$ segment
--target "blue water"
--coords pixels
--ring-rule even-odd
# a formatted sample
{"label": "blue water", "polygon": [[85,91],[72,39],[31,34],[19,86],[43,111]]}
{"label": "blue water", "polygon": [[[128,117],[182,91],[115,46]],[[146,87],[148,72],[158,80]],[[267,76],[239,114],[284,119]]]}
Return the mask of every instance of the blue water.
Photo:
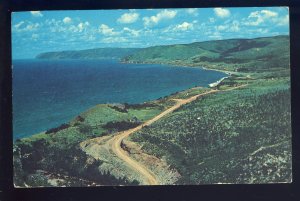
{"label": "blue water", "polygon": [[121,64],[114,60],[15,60],[13,63],[13,131],[14,139],[25,137],[40,132],[67,122],[85,110],[99,103],[138,103],[159,98],[181,90],[196,86],[205,86],[225,76],[225,73],[205,70],[198,68],[174,67],[166,65],[148,64]]}

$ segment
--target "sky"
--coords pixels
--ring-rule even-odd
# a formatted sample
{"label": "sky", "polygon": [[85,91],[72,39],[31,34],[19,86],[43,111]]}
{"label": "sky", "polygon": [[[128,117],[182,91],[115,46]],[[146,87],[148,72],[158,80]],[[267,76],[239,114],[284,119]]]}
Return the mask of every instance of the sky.
{"label": "sky", "polygon": [[39,11],[13,12],[11,25],[12,31],[12,51],[13,59],[18,59],[33,58],[39,53],[52,51],[77,50],[106,47],[146,47],[158,45],[181,44],[203,41],[227,39],[232,38],[252,38],[279,35],[289,35],[289,12],[287,7],[252,7],[250,8],[212,8],[160,9],[141,9],[119,10],[91,10],[69,11]]}

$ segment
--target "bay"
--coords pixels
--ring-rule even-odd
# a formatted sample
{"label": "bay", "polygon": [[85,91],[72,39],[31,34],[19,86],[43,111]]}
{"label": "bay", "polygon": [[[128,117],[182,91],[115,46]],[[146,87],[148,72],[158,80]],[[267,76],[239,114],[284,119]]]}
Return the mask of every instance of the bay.
{"label": "bay", "polygon": [[151,64],[128,64],[120,63],[115,60],[13,60],[13,135],[14,139],[23,138],[60,125],[67,122],[84,111],[97,104],[106,103],[140,103],[169,95],[172,93],[197,86],[205,86],[226,76],[224,73],[197,68],[185,67],[176,67],[167,65]]}

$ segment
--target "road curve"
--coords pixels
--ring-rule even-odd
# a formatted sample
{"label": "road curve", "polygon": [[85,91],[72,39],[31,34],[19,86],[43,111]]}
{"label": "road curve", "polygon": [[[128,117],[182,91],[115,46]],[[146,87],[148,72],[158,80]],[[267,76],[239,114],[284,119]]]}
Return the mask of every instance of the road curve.
{"label": "road curve", "polygon": [[[142,164],[135,160],[131,158],[127,152],[122,148],[122,143],[124,139],[130,135],[146,126],[148,126],[170,113],[184,105],[196,100],[198,98],[205,95],[210,94],[217,92],[221,92],[228,91],[247,86],[247,84],[242,85],[223,90],[213,89],[209,91],[196,95],[186,99],[172,99],[173,101],[177,101],[175,105],[162,112],[156,116],[140,125],[134,128],[124,131],[116,133],[112,138],[105,142],[115,155],[122,160],[133,170],[139,173],[142,177],[146,185],[160,185],[160,184],[154,173]],[[98,143],[102,143],[102,137],[100,137],[89,140]],[[80,146],[85,146],[87,142],[83,142]]]}
{"label": "road curve", "polygon": [[143,165],[131,158],[129,156],[126,151],[123,150],[121,146],[123,140],[130,135],[135,132],[141,129],[145,126],[148,126],[161,118],[179,108],[183,105],[191,102],[195,100],[199,97],[205,95],[217,92],[219,90],[212,90],[207,92],[193,96],[187,99],[174,99],[176,102],[176,104],[153,118],[134,128],[121,132],[117,133],[110,141],[112,149],[112,150],[117,156],[117,157],[121,159],[130,166],[130,167],[141,175],[142,175],[148,185],[159,185],[159,183],[155,175]]}

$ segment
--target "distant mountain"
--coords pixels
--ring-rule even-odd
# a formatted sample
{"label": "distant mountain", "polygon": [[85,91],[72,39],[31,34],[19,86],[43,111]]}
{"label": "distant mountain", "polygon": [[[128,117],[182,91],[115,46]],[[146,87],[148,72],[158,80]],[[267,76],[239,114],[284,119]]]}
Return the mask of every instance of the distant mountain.
{"label": "distant mountain", "polygon": [[137,48],[98,48],[94,49],[91,49],[74,51],[70,51],[50,52],[42,53],[36,56],[37,59],[112,59],[110,58],[118,59],[122,58],[126,56],[134,53],[140,49]]}
{"label": "distant mountain", "polygon": [[43,53],[37,56],[38,59],[95,59],[112,58],[119,59],[123,62],[130,63],[154,63],[178,65],[199,66],[225,70],[223,69],[230,70],[247,72],[250,71],[264,71],[270,68],[289,68],[290,43],[289,36],[276,36],[272,37],[268,37],[251,39],[233,39],[198,42],[187,44],[182,44],[155,46],[146,48],[101,48],[76,51],[68,51]]}
{"label": "distant mountain", "polygon": [[243,71],[248,71],[257,69],[280,68],[288,68],[290,51],[289,36],[273,36],[275,37],[270,37],[251,39],[234,39],[199,42],[188,44],[184,44],[161,46],[157,46],[141,49],[133,54],[123,58],[123,62],[142,63],[165,63],[179,65],[202,66],[206,66],[215,68],[236,70]]}

